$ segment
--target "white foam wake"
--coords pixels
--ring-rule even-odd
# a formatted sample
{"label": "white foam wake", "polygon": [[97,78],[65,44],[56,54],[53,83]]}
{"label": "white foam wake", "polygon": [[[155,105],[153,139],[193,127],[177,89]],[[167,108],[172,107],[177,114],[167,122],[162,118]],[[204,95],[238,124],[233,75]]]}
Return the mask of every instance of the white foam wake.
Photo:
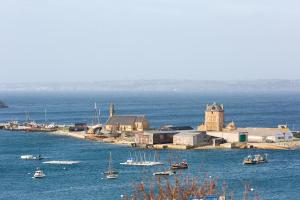
{"label": "white foam wake", "polygon": [[61,165],[71,165],[80,163],[80,161],[69,161],[63,160],[57,161],[59,160],[54,160],[52,161],[46,161],[42,163],[46,164],[50,164]]}

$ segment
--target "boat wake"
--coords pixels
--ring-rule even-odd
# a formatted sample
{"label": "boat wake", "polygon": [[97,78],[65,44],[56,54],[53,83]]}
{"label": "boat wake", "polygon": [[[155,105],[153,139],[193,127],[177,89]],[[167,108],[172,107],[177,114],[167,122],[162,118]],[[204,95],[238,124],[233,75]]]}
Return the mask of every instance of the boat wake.
{"label": "boat wake", "polygon": [[79,161],[69,161],[63,160],[57,161],[59,160],[54,160],[52,161],[46,161],[42,163],[46,164],[61,165],[69,165],[78,164],[81,162]]}

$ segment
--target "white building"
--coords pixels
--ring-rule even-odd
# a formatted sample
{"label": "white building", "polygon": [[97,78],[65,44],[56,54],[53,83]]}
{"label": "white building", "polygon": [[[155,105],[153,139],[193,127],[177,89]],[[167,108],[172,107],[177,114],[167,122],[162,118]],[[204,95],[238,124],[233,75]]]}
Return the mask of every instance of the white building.
{"label": "white building", "polygon": [[280,126],[277,127],[279,128],[239,128],[236,130],[240,131],[249,133],[248,134],[248,142],[254,142],[252,143],[263,142],[277,142],[292,141],[293,139],[293,135],[291,131],[285,126],[284,127]]}
{"label": "white building", "polygon": [[247,132],[239,131],[207,131],[207,135],[214,137],[226,139],[225,140],[230,143],[239,142],[247,142],[248,140],[248,134]]}

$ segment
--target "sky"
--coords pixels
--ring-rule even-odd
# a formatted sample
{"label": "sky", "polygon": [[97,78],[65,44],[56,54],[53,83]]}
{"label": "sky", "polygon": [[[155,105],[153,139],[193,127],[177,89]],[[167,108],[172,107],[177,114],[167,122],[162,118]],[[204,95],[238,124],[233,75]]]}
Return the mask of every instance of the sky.
{"label": "sky", "polygon": [[47,0],[0,0],[0,82],[47,82],[121,80],[177,79],[182,80],[238,80],[273,79],[299,79],[300,69],[300,2],[296,0],[185,0]]}

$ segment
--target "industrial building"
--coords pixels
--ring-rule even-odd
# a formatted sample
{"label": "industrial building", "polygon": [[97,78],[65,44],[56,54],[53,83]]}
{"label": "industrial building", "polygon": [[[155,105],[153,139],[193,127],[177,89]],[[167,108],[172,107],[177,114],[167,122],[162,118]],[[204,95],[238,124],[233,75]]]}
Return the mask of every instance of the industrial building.
{"label": "industrial building", "polygon": [[210,138],[212,137],[207,136],[205,132],[193,131],[181,131],[181,132],[173,136],[173,144],[180,145],[192,146],[193,147],[199,146],[204,144],[206,145],[210,142]]}
{"label": "industrial building", "polygon": [[174,135],[180,133],[177,131],[162,131],[156,130],[158,131],[146,131],[139,133],[135,134],[135,143],[138,144],[150,145],[159,144],[166,144],[173,143],[173,137]]}

